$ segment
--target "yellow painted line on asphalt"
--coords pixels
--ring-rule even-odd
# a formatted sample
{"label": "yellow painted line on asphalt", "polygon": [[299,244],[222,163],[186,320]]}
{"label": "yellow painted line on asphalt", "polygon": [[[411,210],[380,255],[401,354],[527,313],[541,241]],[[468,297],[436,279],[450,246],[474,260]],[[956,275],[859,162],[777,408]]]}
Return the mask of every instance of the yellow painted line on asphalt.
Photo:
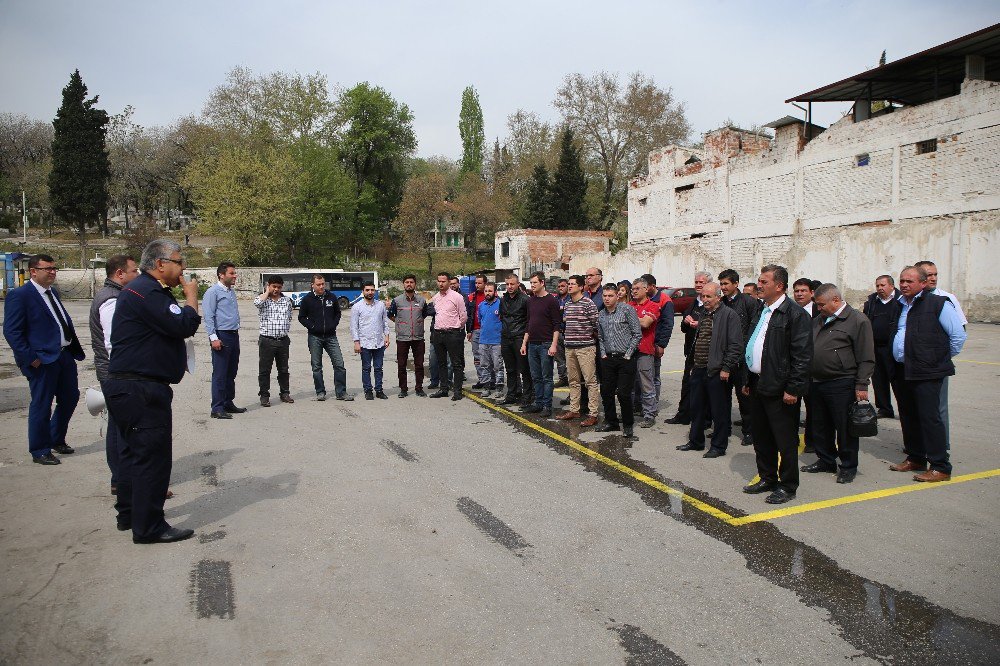
{"label": "yellow painted line on asphalt", "polygon": [[721,520],[728,522],[736,518],[732,515],[713,506],[684,493],[644,474],[628,467],[589,448],[580,443],[547,429],[532,421],[499,406],[491,403],[469,392],[465,392],[468,397],[483,406],[513,419],[521,424],[598,461],[632,478],[669,495],[677,496],[683,501],[700,510]]}
{"label": "yellow painted line on asphalt", "polygon": [[[987,478],[1000,477],[1000,468],[986,471],[954,476],[949,481],[930,483],[915,482],[910,484],[782,508],[738,517],[671,487],[647,475],[632,469],[573,440],[548,429],[507,409],[485,400],[467,390],[465,395],[477,403],[491,410],[504,415],[539,433],[663,493],[678,497],[687,504],[730,525],[739,526],[856,503]],[[799,453],[804,447],[804,437],[800,435]],[[755,477],[751,484],[760,478]]]}
{"label": "yellow painted line on asphalt", "polygon": [[955,361],[963,363],[977,364],[986,365],[996,366],[1000,366],[1000,362],[991,362],[979,361],[964,359],[954,359]]}
{"label": "yellow painted line on asphalt", "polygon": [[888,497],[906,493],[924,490],[975,480],[1000,476],[1000,468],[986,471],[955,476],[948,481],[929,483],[914,482],[910,484],[838,498],[813,502],[749,515],[729,520],[729,524],[738,526],[758,522],[830,508],[843,505]]}

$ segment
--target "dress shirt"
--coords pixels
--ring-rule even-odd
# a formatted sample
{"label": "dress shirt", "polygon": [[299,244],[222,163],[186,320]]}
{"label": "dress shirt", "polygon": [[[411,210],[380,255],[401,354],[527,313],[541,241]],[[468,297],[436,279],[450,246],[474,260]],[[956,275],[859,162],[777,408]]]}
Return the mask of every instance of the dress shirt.
{"label": "dress shirt", "polygon": [[385,347],[385,340],[389,333],[389,322],[385,305],[383,301],[374,299],[371,303],[363,298],[352,306],[350,328],[353,341],[360,343],[362,348],[373,350]]}
{"label": "dress shirt", "polygon": [[812,317],[815,315],[815,305],[813,301],[809,301],[806,306],[802,306],[805,311]]}
{"label": "dress shirt", "polygon": [[634,355],[640,343],[642,336],[642,329],[635,309],[628,304],[618,302],[613,310],[604,309],[599,312],[598,319],[598,327],[600,342],[600,350],[602,355],[615,354],[622,354],[628,359]]}
{"label": "dress shirt", "polygon": [[931,293],[935,295],[943,296],[949,299],[954,306],[961,322],[964,327],[968,322],[963,310],[957,298],[952,294],[936,287]]}
{"label": "dress shirt", "polygon": [[[939,316],[939,321],[942,327],[949,337],[951,357],[959,354],[967,337],[962,321],[955,307],[943,307]],[[904,347],[906,323],[909,311],[916,299],[922,297],[923,292],[919,292],[909,304],[903,294],[898,299],[902,306],[897,325],[897,330],[892,349],[894,359],[900,363],[904,363]]]}
{"label": "dress shirt", "polygon": [[292,314],[293,305],[290,298],[282,294],[279,298],[275,299],[258,295],[253,302],[259,311],[260,319],[259,334],[263,336],[279,338],[288,336]]}
{"label": "dress shirt", "polygon": [[786,300],[787,296],[783,294],[782,296],[769,306],[765,305],[757,328],[754,333],[756,337],[751,336],[753,344],[748,351],[749,361],[747,365],[750,372],[760,375],[762,368],[762,359],[764,344],[771,315]]}
{"label": "dress shirt", "polygon": [[111,339],[111,334],[113,318],[117,302],[117,298],[110,298],[99,307],[99,316],[104,336],[104,343],[109,359],[112,350]]}
{"label": "dress shirt", "polygon": [[240,319],[235,291],[225,285],[220,281],[208,289],[203,298],[202,306],[205,329],[211,342],[219,339],[216,331],[234,331],[240,328]]}
{"label": "dress shirt", "polygon": [[[35,287],[60,330],[61,334],[61,346],[66,347],[70,345],[70,341],[66,337],[66,333],[59,322],[59,318],[53,308],[52,303],[46,294],[49,290],[43,287],[33,280],[30,280],[31,284]],[[61,313],[68,326],[70,321],[69,316],[64,307],[62,307],[61,302],[53,292],[53,299],[61,309]]]}
{"label": "dress shirt", "polygon": [[438,330],[447,329],[464,329],[467,319],[467,312],[464,298],[459,293],[449,289],[444,295],[439,292],[432,297],[431,301],[435,310],[434,328]]}
{"label": "dress shirt", "polygon": [[846,302],[832,315],[825,317],[825,323],[828,323],[840,316],[843,311],[846,307]]}

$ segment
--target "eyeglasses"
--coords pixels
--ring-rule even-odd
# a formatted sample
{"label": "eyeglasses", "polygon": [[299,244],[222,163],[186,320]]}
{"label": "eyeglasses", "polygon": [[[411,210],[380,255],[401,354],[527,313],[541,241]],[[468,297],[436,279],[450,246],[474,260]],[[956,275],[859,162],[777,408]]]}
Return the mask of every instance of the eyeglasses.
{"label": "eyeglasses", "polygon": [[186,265],[185,259],[177,260],[170,258],[160,258],[160,260],[170,262],[180,266],[183,267]]}
{"label": "eyeglasses", "polygon": [[40,271],[53,272],[51,273],[57,272],[60,268],[53,266],[36,266],[35,269]]}

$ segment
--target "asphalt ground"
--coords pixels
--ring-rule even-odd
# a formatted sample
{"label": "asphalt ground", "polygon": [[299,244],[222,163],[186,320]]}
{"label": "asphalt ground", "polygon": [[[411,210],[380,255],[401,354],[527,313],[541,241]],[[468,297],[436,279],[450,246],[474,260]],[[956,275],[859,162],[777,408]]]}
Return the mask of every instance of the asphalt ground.
{"label": "asphalt ground", "polygon": [[[237,403],[251,409],[228,422],[209,419],[210,374],[207,339],[199,333],[197,371],[175,387],[173,498],[165,506],[172,525],[195,528],[197,537],[174,545],[140,546],[115,529],[103,435],[104,421],[78,406],[67,440],[78,449],[57,467],[31,465],[26,448],[27,384],[13,366],[9,347],[0,349],[0,652],[1,663],[667,663],[996,663],[1000,657],[1000,481],[995,418],[1000,371],[1000,327],[974,324],[950,387],[953,483],[924,487],[887,467],[901,458],[898,421],[880,421],[880,436],[864,440],[856,482],[838,486],[831,475],[803,475],[797,499],[779,510],[739,491],[755,474],[753,453],[732,438],[728,456],[713,460],[673,448],[685,441],[686,428],[659,423],[630,441],[503,410],[492,401],[397,398],[394,343],[386,353],[385,384],[390,400],[367,402],[360,394],[360,359],[352,354],[345,323],[340,338],[355,402],[314,401],[304,329],[292,323],[292,405],[280,404],[273,379],[271,409],[257,406],[256,311],[245,303]],[[676,343],[663,360],[661,420],[672,415],[679,394],[681,359]],[[87,349],[85,302],[68,304]],[[97,385],[90,360],[80,363],[80,386]]]}

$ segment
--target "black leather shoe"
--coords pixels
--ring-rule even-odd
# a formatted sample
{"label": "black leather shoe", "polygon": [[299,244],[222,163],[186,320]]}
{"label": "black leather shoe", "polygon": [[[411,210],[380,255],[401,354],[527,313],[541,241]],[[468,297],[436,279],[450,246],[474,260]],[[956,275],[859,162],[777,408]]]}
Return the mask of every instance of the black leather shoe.
{"label": "black leather shoe", "polygon": [[449,392],[446,390],[439,390],[429,396],[432,398],[442,398],[449,397]]}
{"label": "black leather shoe", "polygon": [[748,435],[744,435],[741,439],[741,446],[753,446],[753,440],[752,436]]}
{"label": "black leather shoe", "polygon": [[743,492],[747,494],[757,494],[774,490],[777,486],[776,483],[772,483],[761,480],[755,483],[743,487]]}
{"label": "black leather shoe", "polygon": [[605,422],[600,425],[594,428],[594,432],[611,432],[620,430],[620,425],[617,423],[613,423]]}
{"label": "black leather shoe", "polygon": [[634,433],[633,426],[625,426],[623,429],[623,437],[629,438],[634,437]]}
{"label": "black leather shoe", "polygon": [[260,403],[261,407],[269,408],[271,405],[268,397],[261,397],[260,399]]}
{"label": "black leather shoe", "polygon": [[235,406],[228,406],[224,407],[224,411],[231,414],[240,414],[248,412],[247,408],[237,407]]}
{"label": "black leather shoe", "polygon": [[487,385],[480,382],[477,382],[471,386],[470,389],[473,390],[479,390],[485,388]]}
{"label": "black leather shoe", "polygon": [[682,417],[678,415],[676,415],[665,421],[666,423],[671,424],[690,425],[690,420]]}
{"label": "black leather shoe", "polygon": [[61,464],[61,461],[51,453],[45,454],[45,455],[33,457],[33,463],[45,465],[56,465]]}
{"label": "black leather shoe", "polygon": [[403,398],[407,397],[408,393],[406,389],[401,389],[398,395],[399,398]]}
{"label": "black leather shoe", "polygon": [[766,503],[771,504],[783,504],[795,498],[796,494],[779,487],[774,490],[765,500]]}
{"label": "black leather shoe", "polygon": [[168,527],[164,532],[157,536],[147,539],[140,539],[133,536],[133,543],[140,544],[145,544],[168,543],[185,540],[193,536],[195,532],[191,529],[184,529],[173,527]]}
{"label": "black leather shoe", "polygon": [[883,418],[894,419],[895,417],[894,412],[883,408],[876,411],[879,418]]}
{"label": "black leather shoe", "polygon": [[388,396],[383,392],[385,391],[377,391],[376,390],[375,395],[378,399],[388,399]]}
{"label": "black leather shoe", "polygon": [[821,461],[817,461],[808,465],[804,465],[800,467],[800,471],[808,473],[832,473],[837,471],[837,467],[834,465],[829,465],[826,463]]}
{"label": "black leather shoe", "polygon": [[59,454],[66,455],[72,454],[76,451],[67,444],[63,443],[64,444],[59,444],[52,447],[52,450]]}
{"label": "black leather shoe", "polygon": [[517,404],[520,400],[520,396],[516,394],[507,394],[504,398],[500,403],[502,405]]}
{"label": "black leather shoe", "polygon": [[681,445],[676,447],[677,450],[682,451],[691,451],[689,450],[701,451],[706,448],[703,446],[697,446],[690,443],[685,443],[687,444]]}
{"label": "black leather shoe", "polygon": [[232,415],[226,412],[211,412],[211,418],[220,419],[233,419]]}
{"label": "black leather shoe", "polygon": [[842,469],[837,472],[836,482],[840,484],[844,484],[851,483],[855,478],[857,470],[853,469],[847,470]]}
{"label": "black leather shoe", "polygon": [[365,391],[364,393],[366,401],[367,400],[374,400],[375,398],[374,393],[370,391]]}
{"label": "black leather shoe", "polygon": [[542,411],[542,408],[536,405],[530,403],[522,406],[519,410],[520,412],[525,413],[538,413]]}
{"label": "black leather shoe", "polygon": [[703,458],[717,458],[725,455],[727,452],[716,449],[709,449],[704,455],[703,453]]}
{"label": "black leather shoe", "polygon": [[463,398],[463,394],[461,392],[457,392],[452,395],[451,400],[453,401],[457,401],[462,399]]}
{"label": "black leather shoe", "polygon": [[427,394],[425,393],[423,389],[419,388],[415,390],[415,395],[419,397],[426,397]]}

